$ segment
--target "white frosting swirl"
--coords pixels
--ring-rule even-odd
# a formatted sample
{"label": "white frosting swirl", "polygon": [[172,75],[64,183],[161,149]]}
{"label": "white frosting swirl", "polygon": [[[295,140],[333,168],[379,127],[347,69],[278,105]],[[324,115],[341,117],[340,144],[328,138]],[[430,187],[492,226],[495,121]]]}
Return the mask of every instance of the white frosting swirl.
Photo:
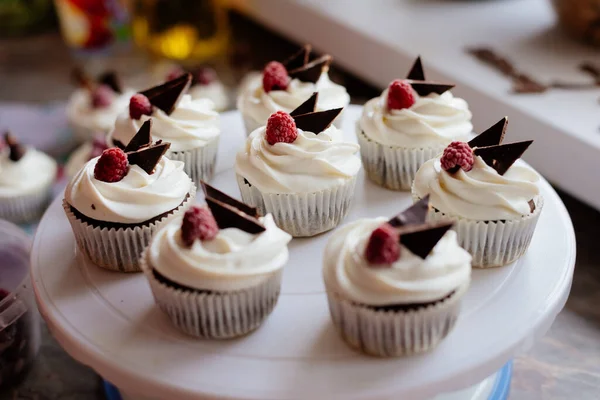
{"label": "white frosting swirl", "polygon": [[235,169],[237,174],[243,177],[262,192],[267,193],[306,193],[319,191],[343,184],[357,174],[361,166],[361,161],[356,154],[359,150],[359,145],[343,141],[342,131],[332,125],[318,135],[298,129],[298,138],[292,143],[278,143],[271,145],[266,141],[265,134],[266,128],[262,127],[254,131],[247,139],[244,148],[236,155]]}
{"label": "white frosting swirl", "polygon": [[137,165],[130,166],[127,174],[121,181],[110,183],[97,180],[94,176],[94,169],[99,158],[97,157],[88,162],[69,183],[65,191],[65,200],[79,212],[92,219],[100,221],[127,224],[134,224],[144,222],[176,208],[181,204],[189,193],[192,186],[192,182],[183,169],[183,162],[170,160],[163,156],[157,165],[153,174],[149,175]]}
{"label": "white frosting swirl", "polygon": [[177,218],[155,234],[148,255],[151,266],[164,276],[179,284],[201,290],[224,292],[245,289],[258,285],[284,266],[288,259],[287,243],[291,240],[291,236],[277,227],[273,220],[272,215],[268,215],[260,219],[267,230],[258,234],[250,234],[236,228],[221,229],[214,240],[206,241],[196,240],[191,248],[184,247],[181,238],[181,218]]}
{"label": "white frosting swirl", "polygon": [[144,122],[151,118],[153,122],[151,133],[154,141],[163,140],[171,143],[169,153],[202,147],[216,138],[220,135],[219,114],[214,110],[214,106],[211,100],[205,99],[192,100],[191,95],[184,95],[173,112],[169,115],[155,107],[151,116],[143,115],[139,120],[131,119],[128,108],[119,115],[112,131],[108,136],[107,141],[110,146],[114,145],[113,138],[118,140],[126,145],[135,135]]}
{"label": "white frosting swirl", "polygon": [[449,90],[441,95],[433,93],[421,98],[415,91],[416,101],[410,108],[395,110],[388,110],[387,105],[388,88],[379,97],[372,99],[365,104],[362,115],[359,121],[360,126],[366,136],[379,143],[386,145],[413,148],[421,148],[447,145],[454,140],[466,141],[471,133],[473,128],[471,121],[472,115],[466,102],[462,99],[454,97]]}
{"label": "white frosting swirl", "polygon": [[387,220],[381,217],[373,219],[362,219],[344,226],[333,233],[325,249],[323,275],[327,289],[356,303],[372,306],[383,306],[434,302],[443,298],[460,287],[469,283],[471,271],[471,256],[457,244],[455,231],[448,231],[436,245],[425,259],[421,259],[402,245],[400,258],[389,267],[372,267],[364,257],[365,249],[372,231]]}
{"label": "white frosting swirl", "polygon": [[9,197],[30,194],[43,189],[48,188],[53,184],[57,173],[57,163],[49,156],[33,148],[28,147],[23,157],[17,162],[10,160],[9,155],[9,148],[4,148],[0,153],[0,196]]}
{"label": "white frosting swirl", "polygon": [[345,88],[331,81],[327,72],[323,72],[316,83],[304,82],[297,79],[292,79],[286,90],[273,90],[267,93],[263,90],[262,81],[262,74],[252,78],[242,89],[237,101],[237,107],[243,115],[249,117],[258,124],[264,125],[271,114],[277,111],[291,112],[305,101],[315,92],[319,93],[316,109],[320,111],[345,107],[350,103],[350,98]]}
{"label": "white frosting swirl", "polygon": [[449,173],[441,168],[439,157],[428,161],[419,170],[416,175],[413,188],[414,192],[420,197],[430,194],[430,205],[445,213],[474,220],[505,220],[518,219],[530,213],[529,200],[535,200],[540,193],[538,183],[540,178],[536,172],[519,160],[503,175],[499,175],[496,170],[486,164],[481,157],[476,156],[473,167],[468,173],[461,169],[455,173]]}
{"label": "white frosting swirl", "polygon": [[221,112],[227,110],[229,107],[229,97],[225,87],[220,81],[215,81],[206,85],[198,84],[194,85],[189,89],[188,93],[192,98],[193,100],[202,99],[210,99],[214,104],[215,110]]}
{"label": "white frosting swirl", "polygon": [[76,90],[70,97],[66,110],[67,118],[75,124],[102,133],[109,133],[113,128],[117,117],[123,110],[128,108],[129,99],[135,92],[131,90],[127,90],[122,94],[115,93],[114,98],[110,105],[105,107],[93,108],[91,102],[91,94],[89,90],[81,88]]}
{"label": "white frosting swirl", "polygon": [[89,161],[91,154],[93,150],[93,143],[88,141],[83,144],[73,151],[66,162],[64,170],[67,177],[71,178],[76,175],[83,166]]}

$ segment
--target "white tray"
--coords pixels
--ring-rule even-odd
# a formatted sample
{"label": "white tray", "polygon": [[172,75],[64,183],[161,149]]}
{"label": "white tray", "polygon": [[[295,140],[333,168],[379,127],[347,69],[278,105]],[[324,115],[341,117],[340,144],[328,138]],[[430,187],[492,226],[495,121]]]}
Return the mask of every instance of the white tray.
{"label": "white tray", "polygon": [[[455,329],[435,351],[423,355],[389,360],[374,359],[353,352],[342,341],[331,324],[321,276],[322,251],[329,234],[310,239],[300,239],[292,241],[290,261],[285,270],[281,298],[273,313],[259,330],[241,339],[223,342],[194,340],[178,332],[154,304],[148,284],[141,274],[126,275],[104,271],[84,261],[78,253],[59,198],[54,201],[39,225],[32,253],[32,278],[40,310],[58,341],[74,358],[88,365],[125,392],[154,398],[186,400],[202,397],[257,399],[403,398],[415,400],[473,385],[496,372],[519,351],[528,347],[548,329],[565,302],[569,291],[575,259],[575,240],[572,225],[563,204],[547,182],[542,181],[545,206],[528,253],[514,265],[486,271],[474,271],[472,285],[463,302],[463,310]],[[366,216],[391,216],[410,204],[409,194],[385,190],[365,181],[362,172],[357,185],[356,200],[347,221]],[[233,195],[238,195],[232,169],[235,152],[244,142],[242,120],[236,112],[223,113],[223,137],[214,185]],[[354,140],[353,127],[360,110],[353,105],[347,110],[344,128],[348,138]]]}

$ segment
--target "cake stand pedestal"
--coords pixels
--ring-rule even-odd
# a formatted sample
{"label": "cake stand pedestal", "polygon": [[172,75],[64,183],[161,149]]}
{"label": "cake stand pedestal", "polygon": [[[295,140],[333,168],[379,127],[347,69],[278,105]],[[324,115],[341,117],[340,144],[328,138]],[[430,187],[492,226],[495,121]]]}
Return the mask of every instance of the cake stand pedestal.
{"label": "cake stand pedestal", "polygon": [[[540,183],[545,205],[528,253],[515,263],[501,268],[473,271],[472,283],[462,302],[462,311],[456,327],[438,347],[429,353],[393,359],[377,359],[354,352],[343,343],[331,323],[321,274],[322,252],[330,233],[307,239],[294,239],[290,245],[290,260],[284,271],[281,297],[272,314],[258,331],[239,339],[226,341],[195,340],[179,332],[155,305],[147,282],[142,274],[111,273],[94,266],[78,253],[70,227],[61,206],[61,197],[55,200],[41,220],[33,246],[31,274],[39,309],[54,336],[69,354],[121,389],[128,399],[178,400],[221,399],[400,399],[473,400],[488,399],[496,382],[507,382],[509,373],[501,368],[519,352],[529,347],[546,332],[565,303],[569,292],[575,260],[575,238],[571,222],[564,205],[549,184],[544,180]],[[355,202],[346,221],[369,217],[393,215],[411,203],[409,193],[388,191],[367,181],[361,172],[357,185]],[[233,195],[238,193],[232,167],[235,153],[243,144],[245,136],[240,115],[232,111],[222,116],[223,135],[214,185]],[[354,140],[354,121],[359,117],[360,107],[348,107],[343,128],[349,140]]]}

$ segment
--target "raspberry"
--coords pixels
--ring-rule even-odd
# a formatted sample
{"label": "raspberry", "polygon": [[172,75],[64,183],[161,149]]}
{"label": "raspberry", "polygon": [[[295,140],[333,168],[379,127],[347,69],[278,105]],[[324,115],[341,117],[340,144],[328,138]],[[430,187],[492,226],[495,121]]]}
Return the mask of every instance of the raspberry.
{"label": "raspberry", "polygon": [[121,181],[127,173],[129,166],[127,156],[120,148],[111,148],[104,151],[97,162],[94,171],[94,177],[98,180],[111,183]]}
{"label": "raspberry", "polygon": [[166,78],[166,81],[170,81],[175,79],[178,78],[184,74],[185,74],[185,72],[182,68],[178,67],[174,67],[169,73]]}
{"label": "raspberry", "polygon": [[385,223],[374,230],[370,237],[366,248],[365,257],[369,263],[377,265],[384,264],[391,264],[399,259],[400,255],[400,251],[399,234],[389,223]]}
{"label": "raspberry", "polygon": [[295,122],[292,116],[282,111],[277,111],[269,117],[266,127],[266,139],[270,146],[280,142],[287,143],[291,143],[295,141],[298,135]]}
{"label": "raspberry", "polygon": [[207,67],[202,67],[197,70],[194,76],[197,83],[201,85],[208,85],[216,81],[217,77],[216,73],[213,68]]}
{"label": "raspberry", "polygon": [[139,120],[142,115],[151,115],[153,110],[152,109],[152,105],[149,99],[145,95],[138,93],[131,97],[129,107],[129,111],[131,119]]}
{"label": "raspberry", "polygon": [[388,91],[387,106],[389,110],[397,109],[401,109],[410,108],[415,102],[415,96],[414,91],[412,87],[408,81],[404,80],[394,80],[389,86]]}
{"label": "raspberry", "polygon": [[448,172],[457,172],[461,168],[465,171],[469,171],[473,168],[474,160],[473,151],[467,143],[455,141],[446,147],[441,158],[441,167]]}
{"label": "raspberry", "polygon": [[205,240],[211,240],[215,238],[219,230],[218,226],[210,210],[206,207],[193,206],[185,213],[182,224],[181,229],[182,240],[187,247],[191,247],[196,239]]}
{"label": "raspberry", "polygon": [[289,77],[286,69],[284,65],[276,61],[272,61],[266,65],[263,71],[263,87],[264,91],[268,93],[273,90],[286,90],[289,82]]}
{"label": "raspberry", "polygon": [[91,103],[93,108],[105,108],[111,105],[113,100],[114,94],[113,90],[109,86],[105,85],[100,85],[94,89],[91,94]]}

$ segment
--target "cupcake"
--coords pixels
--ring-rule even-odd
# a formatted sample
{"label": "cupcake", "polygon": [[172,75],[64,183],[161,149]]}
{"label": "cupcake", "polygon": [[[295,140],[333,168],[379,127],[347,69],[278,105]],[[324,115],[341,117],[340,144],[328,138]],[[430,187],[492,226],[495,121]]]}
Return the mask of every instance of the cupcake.
{"label": "cupcake", "polygon": [[502,144],[508,120],[504,118],[489,129],[467,143],[463,142],[453,142],[437,157],[425,163],[417,173],[412,190],[414,200],[418,200],[429,194],[431,199],[430,220],[453,220],[460,245],[473,255],[473,266],[482,268],[502,266],[513,262],[526,252],[532,237],[543,206],[543,199],[538,185],[540,178],[534,170],[518,160],[533,141],[528,141],[506,144]]}
{"label": "cupcake", "polygon": [[124,89],[115,72],[106,72],[94,80],[85,75],[78,70],[73,73],[79,87],[71,96],[66,107],[67,119],[76,140],[81,143],[91,140],[98,133],[107,134],[113,127],[116,119],[120,112],[128,107],[130,97],[134,94],[134,90]]}
{"label": "cupcake", "polygon": [[256,210],[203,183],[203,187],[208,207],[192,206],[183,217],[178,217],[158,231],[142,257],[141,263],[157,304],[170,318],[174,325],[184,332],[195,337],[211,339],[226,339],[244,335],[258,328],[275,307],[280,291],[282,269],[288,259],[287,245],[292,237],[277,227],[271,215],[259,217]]}
{"label": "cupcake", "polygon": [[196,192],[196,187],[185,172],[182,162],[170,160],[164,156],[170,144],[165,142],[152,143],[151,132],[151,121],[147,121],[124,149],[112,148],[105,150],[102,155],[87,162],[70,182],[65,190],[64,209],[72,228],[79,250],[98,266],[114,271],[127,272],[139,272],[139,257],[150,241],[152,234],[171,219],[183,213],[193,202]]}
{"label": "cupcake", "polygon": [[0,145],[0,218],[16,223],[25,223],[34,221],[42,215],[52,197],[52,188],[57,172],[57,163],[49,156],[33,148],[21,145],[8,131],[4,136],[4,146]]}
{"label": "cupcake", "polygon": [[69,157],[64,167],[65,175],[69,178],[74,177],[88,161],[101,155],[103,151],[108,148],[105,135],[96,135],[92,141],[86,142],[78,147]]}
{"label": "cupcake", "polygon": [[203,99],[208,99],[213,101],[215,111],[223,112],[229,108],[229,97],[225,87],[218,77],[214,69],[207,66],[186,70],[180,67],[175,67],[167,77],[167,81],[172,80],[183,75],[187,72],[192,73],[192,83],[187,93],[192,97],[192,100]]}
{"label": "cupcake", "polygon": [[[265,125],[270,115],[278,111],[290,112],[304,102],[315,92],[319,92],[319,100],[317,104],[317,111],[341,108],[346,107],[350,103],[350,98],[345,88],[333,82],[329,78],[328,72],[332,57],[328,54],[311,60],[311,45],[305,45],[302,49],[282,63],[274,61],[267,64],[262,73],[246,82],[237,100],[237,107],[243,118],[247,135],[258,128]],[[334,123],[337,127],[341,127],[342,118],[341,113]]]}
{"label": "cupcake", "polygon": [[208,180],[212,178],[216,161],[218,143],[220,135],[219,114],[214,110],[212,101],[205,99],[193,100],[191,96],[186,93],[192,81],[192,76],[188,73],[175,79],[132,96],[128,108],[119,115],[112,131],[108,136],[107,143],[124,149],[124,144],[129,142],[146,120],[153,118],[153,137],[158,140],[168,141],[171,145],[166,155],[170,159],[184,162],[185,171],[197,185],[200,180]]}
{"label": "cupcake", "polygon": [[318,97],[317,92],[290,114],[280,111],[273,114],[269,119],[266,126],[257,129],[247,138],[244,148],[236,155],[235,170],[243,201],[259,210],[263,215],[271,214],[279,227],[295,237],[316,235],[331,229],[338,225],[347,214],[354,196],[355,181],[361,166],[360,158],[356,155],[359,149],[356,144],[344,141],[342,132],[331,123],[340,114],[341,109],[313,112]]}
{"label": "cupcake", "polygon": [[459,315],[461,299],[469,286],[471,270],[471,256],[459,246],[451,222],[425,223],[429,199],[425,198],[397,216],[388,220],[382,217],[357,220],[335,231],[325,247],[323,274],[332,319],[336,328],[346,343],[353,348],[370,355],[382,357],[390,357],[427,351],[433,348],[451,331]]}
{"label": "cupcake", "polygon": [[444,84],[426,81],[420,58],[417,58],[406,79],[393,81],[380,97],[372,99],[365,104],[362,115],[357,124],[357,135],[361,150],[361,156],[369,179],[381,186],[394,190],[409,190],[415,175],[421,165],[441,152],[452,140],[467,140],[472,132],[471,113],[466,102],[462,99],[454,97],[450,90],[454,85]]}

